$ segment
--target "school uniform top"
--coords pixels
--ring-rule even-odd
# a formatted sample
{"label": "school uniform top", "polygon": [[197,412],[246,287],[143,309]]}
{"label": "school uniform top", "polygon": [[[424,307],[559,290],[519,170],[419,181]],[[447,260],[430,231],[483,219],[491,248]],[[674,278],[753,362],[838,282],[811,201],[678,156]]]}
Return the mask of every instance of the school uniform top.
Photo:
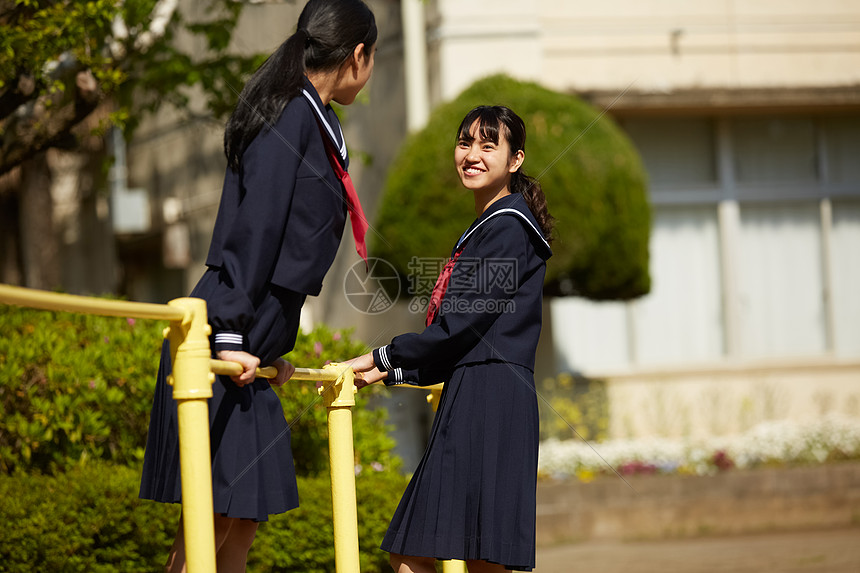
{"label": "school uniform top", "polygon": [[425,385],[443,381],[457,366],[485,362],[505,362],[522,366],[533,372],[537,345],[541,328],[543,282],[545,274],[545,261],[553,254],[523,196],[515,193],[498,200],[476,219],[459,240],[452,252],[462,251],[454,266],[449,285],[434,321],[422,332],[397,336],[387,345],[373,351],[374,362],[381,371],[389,371],[388,385],[406,382]]}
{"label": "school uniform top", "polygon": [[[344,228],[346,212],[341,183],[337,180],[325,150],[323,137],[332,139],[345,167],[348,161],[340,127],[332,108],[323,107],[313,86],[306,80],[304,92],[290,101],[276,123],[262,130],[244,152],[239,171],[227,170],[222,200],[207,261],[208,268],[190,295],[206,300],[213,332],[211,346],[216,350],[241,349],[259,357],[264,366],[293,349],[299,326],[301,308],[307,294],[318,294],[323,277],[335,255]],[[208,401],[210,427],[214,513],[230,517],[266,521],[269,515],[286,512],[298,506],[299,500],[288,425],[279,398],[267,380],[260,379],[240,388],[228,376],[218,375],[212,385],[213,395]],[[169,348],[165,342],[154,398],[141,480],[140,498],[170,503],[182,501],[177,432],[177,410],[167,378],[171,371]]]}
{"label": "school uniform top", "polygon": [[263,128],[245,151],[238,171],[227,168],[221,200],[206,265],[226,276],[209,303],[209,318],[215,332],[215,350],[240,350],[246,348],[245,336],[251,323],[259,294],[267,290],[267,283],[304,295],[319,295],[323,278],[333,262],[344,231],[347,209],[342,187],[329,162],[321,132],[332,141],[339,152],[341,165],[348,169],[349,158],[338,118],[331,106],[324,106],[311,82],[305,77],[303,93],[290,101],[276,123]]}

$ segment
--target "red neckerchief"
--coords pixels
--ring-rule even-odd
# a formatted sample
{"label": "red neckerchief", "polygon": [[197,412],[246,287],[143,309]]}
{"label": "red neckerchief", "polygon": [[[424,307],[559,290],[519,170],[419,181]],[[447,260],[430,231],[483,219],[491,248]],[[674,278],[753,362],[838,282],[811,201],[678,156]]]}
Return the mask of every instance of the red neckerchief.
{"label": "red neckerchief", "polygon": [[435,284],[431,295],[425,322],[425,326],[429,326],[433,321],[440,308],[441,302],[446,292],[456,260],[458,259],[465,245],[458,248],[443,268]]}
{"label": "red neckerchief", "polygon": [[367,264],[367,250],[365,242],[365,235],[369,227],[356,191],[349,174],[340,164],[339,155],[335,148],[333,143],[321,124],[318,118],[316,118],[325,147],[329,161],[335,173],[345,189],[347,204],[350,216],[352,231],[357,252]]}

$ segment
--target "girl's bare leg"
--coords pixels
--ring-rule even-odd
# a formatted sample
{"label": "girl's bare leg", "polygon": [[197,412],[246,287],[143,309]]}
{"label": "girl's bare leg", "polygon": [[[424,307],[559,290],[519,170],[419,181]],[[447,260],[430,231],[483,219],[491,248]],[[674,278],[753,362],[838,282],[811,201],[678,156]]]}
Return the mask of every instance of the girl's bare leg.
{"label": "girl's bare leg", "polygon": [[395,573],[436,573],[434,558],[401,555],[394,553],[390,553],[390,563]]}
{"label": "girl's bare leg", "polygon": [[501,573],[509,571],[502,565],[480,560],[469,560],[466,562],[469,573]]}
{"label": "girl's bare leg", "polygon": [[232,521],[229,531],[226,537],[218,547],[216,555],[217,569],[218,573],[244,573],[246,569],[247,555],[253,543],[259,523],[250,520],[229,518],[223,518]]}
{"label": "girl's bare leg", "polygon": [[184,535],[182,518],[180,516],[177,532],[172,546],[169,552],[167,562],[165,566],[165,573],[185,573],[185,556]]}
{"label": "girl's bare leg", "polygon": [[[165,568],[166,573],[186,573],[186,560],[183,523],[182,517],[180,517],[176,536],[173,544],[170,550]],[[234,519],[228,518],[215,514],[214,519],[215,549],[217,553],[229,534],[234,521],[241,521]]]}

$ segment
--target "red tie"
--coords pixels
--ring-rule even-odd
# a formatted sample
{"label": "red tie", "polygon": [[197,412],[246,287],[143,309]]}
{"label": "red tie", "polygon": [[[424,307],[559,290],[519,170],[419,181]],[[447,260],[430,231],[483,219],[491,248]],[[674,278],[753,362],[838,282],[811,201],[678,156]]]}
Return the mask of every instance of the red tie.
{"label": "red tie", "polygon": [[443,298],[447,289],[455,263],[464,248],[461,246],[449,260],[443,268],[432,291],[425,322],[425,326],[429,326],[432,322],[439,310]]}
{"label": "red tie", "polygon": [[369,226],[360,203],[356,190],[347,171],[341,166],[338,153],[329,137],[317,120],[331,166],[344,187],[350,216],[352,230],[357,253],[363,258],[367,266],[367,250],[365,242],[365,235]]}

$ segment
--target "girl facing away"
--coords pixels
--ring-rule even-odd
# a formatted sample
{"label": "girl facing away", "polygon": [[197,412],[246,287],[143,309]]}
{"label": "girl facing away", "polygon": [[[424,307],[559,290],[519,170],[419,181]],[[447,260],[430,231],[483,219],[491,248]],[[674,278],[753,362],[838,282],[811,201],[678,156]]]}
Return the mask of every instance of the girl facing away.
{"label": "girl facing away", "polygon": [[398,506],[382,544],[396,573],[434,573],[436,559],[466,560],[470,573],[505,571],[532,571],[535,561],[535,513],[539,420],[533,373],[542,317],[542,291],[553,221],[538,182],[524,174],[521,168],[525,157],[525,127],[522,119],[506,106],[481,106],[469,112],[460,125],[453,159],[462,184],[473,193],[477,218],[455,244],[449,261],[436,283],[423,332],[398,335],[389,344],[350,361],[356,372],[363,372],[364,380],[355,380],[359,388],[382,379],[387,385],[407,383],[425,385],[445,382],[427,448]]}
{"label": "girl facing away", "polygon": [[[216,358],[242,364],[241,376],[217,376],[209,403],[216,558],[219,573],[243,571],[259,522],[299,506],[289,429],[279,399],[270,384],[282,385],[295,369],[281,357],[294,348],[301,309],[307,295],[317,296],[340,243],[348,214],[351,220],[358,251],[364,257],[363,231],[368,228],[347,172],[349,161],[340,123],[329,102],[350,105],[372,74],[377,31],[374,15],[362,0],[309,0],[301,13],[295,31],[248,80],[225,130],[224,145],[228,165],[205,272],[190,296],[206,299],[212,332],[210,340]],[[172,504],[181,501],[176,409],[167,379],[171,369],[169,348],[164,345],[152,411],[139,497]],[[185,547],[181,523],[165,569],[170,572],[185,571]],[[259,365],[274,365],[278,374],[272,382],[254,377]]]}

